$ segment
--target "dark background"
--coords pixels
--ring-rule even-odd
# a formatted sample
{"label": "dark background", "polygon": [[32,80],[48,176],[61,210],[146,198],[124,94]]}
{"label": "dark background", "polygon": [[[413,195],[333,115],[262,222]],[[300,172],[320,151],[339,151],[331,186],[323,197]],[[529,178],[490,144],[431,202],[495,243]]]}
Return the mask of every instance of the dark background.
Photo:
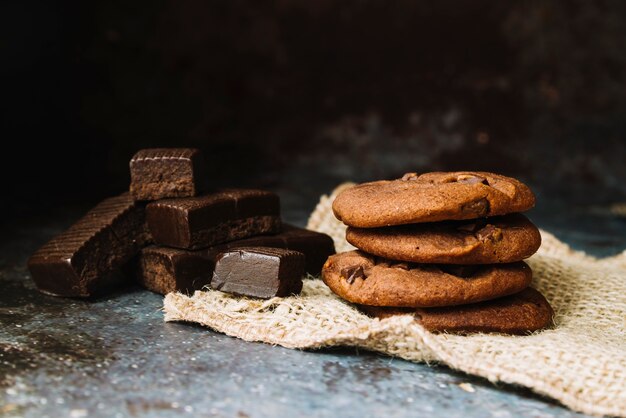
{"label": "dark background", "polygon": [[557,218],[569,207],[603,207],[626,199],[626,3],[621,1],[515,2],[482,1],[220,1],[113,1],[65,2],[14,0],[0,3],[1,110],[2,164],[4,222],[15,223],[13,219],[46,219],[73,210],[80,212],[104,197],[124,191],[129,183],[128,160],[141,147],[194,146],[204,150],[214,184],[266,187],[283,195],[288,219],[303,221],[319,197],[342,181],[393,178],[407,171],[470,169],[490,170],[519,177],[530,184],[543,202],[558,199],[561,206],[544,206]]}

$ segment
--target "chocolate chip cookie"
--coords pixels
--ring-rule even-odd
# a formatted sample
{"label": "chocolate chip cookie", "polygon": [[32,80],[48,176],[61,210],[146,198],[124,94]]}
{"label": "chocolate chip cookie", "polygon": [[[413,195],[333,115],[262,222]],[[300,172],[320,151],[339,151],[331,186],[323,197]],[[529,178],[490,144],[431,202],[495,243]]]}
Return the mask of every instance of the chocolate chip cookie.
{"label": "chocolate chip cookie", "polygon": [[400,179],[389,181],[379,181],[361,184],[347,189],[340,193],[333,203],[333,211],[336,217],[347,225],[362,228],[368,228],[448,220],[460,220],[502,215],[510,213],[526,211],[534,206],[535,198],[531,190],[518,180],[501,175],[484,172],[434,172],[420,175],[413,173],[407,173]]}
{"label": "chocolate chip cookie", "polygon": [[532,288],[527,288],[521,292],[502,298],[469,305],[450,307],[412,309],[408,308],[394,308],[376,307],[362,305],[358,307],[368,315],[382,319],[397,315],[414,314],[416,319],[427,329],[432,332],[468,333],[487,332],[511,334],[524,334],[548,327],[552,322],[554,313],[549,303],[541,293]]}
{"label": "chocolate chip cookie", "polygon": [[505,264],[473,265],[415,264],[388,260],[369,255],[360,251],[351,251],[330,256],[322,270],[322,278],[332,291],[342,298],[353,303],[376,306],[417,307],[432,307],[468,304],[496,298],[519,292],[530,284],[532,277],[532,270],[523,262]]}
{"label": "chocolate chip cookie", "polygon": [[526,259],[536,252],[541,243],[541,237],[537,228],[522,214],[510,214],[499,217],[485,218],[473,220],[431,223],[397,226],[382,228],[363,228],[347,227],[346,240],[365,252],[386,258],[419,263],[477,264],[509,263]]}

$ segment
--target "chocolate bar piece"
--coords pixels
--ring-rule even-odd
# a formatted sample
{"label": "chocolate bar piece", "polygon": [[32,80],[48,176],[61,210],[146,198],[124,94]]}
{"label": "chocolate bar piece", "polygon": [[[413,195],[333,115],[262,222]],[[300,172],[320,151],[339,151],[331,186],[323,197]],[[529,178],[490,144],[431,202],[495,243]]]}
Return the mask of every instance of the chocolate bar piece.
{"label": "chocolate bar piece", "polygon": [[208,178],[205,163],[201,153],[198,149],[188,148],[157,148],[141,150],[134,155],[130,162],[131,183],[130,192],[136,200],[155,200],[164,198],[187,197],[196,196],[208,190]]}
{"label": "chocolate bar piece", "polygon": [[325,234],[297,227],[287,224],[283,224],[281,232],[275,235],[263,235],[251,237],[211,247],[207,249],[209,257],[214,258],[218,253],[227,249],[231,249],[243,247],[254,247],[258,246],[267,247],[282,248],[302,252],[305,256],[305,271],[312,275],[319,275],[324,264],[329,256],[335,253],[334,243],[331,237]]}
{"label": "chocolate bar piece", "polygon": [[211,282],[211,287],[217,290],[238,295],[262,298],[281,297],[299,293],[302,288],[302,277],[304,273],[305,258],[303,254],[298,252],[284,249],[265,247],[245,247],[226,251],[218,256],[215,263],[215,268]]}
{"label": "chocolate bar piece", "polygon": [[315,276],[319,275],[324,264],[330,255],[335,254],[335,250],[334,243],[331,237],[325,234],[305,229],[299,228],[289,225],[285,225],[282,232],[279,236],[285,243],[285,248],[297,251],[305,254],[306,262],[305,268],[307,273]]}
{"label": "chocolate bar piece", "polygon": [[28,267],[39,290],[52,295],[71,297],[89,297],[103,294],[119,285],[127,277],[119,271],[150,239],[145,226],[144,206],[134,201],[129,194],[125,194],[104,200],[68,229],[40,248],[28,261]]}
{"label": "chocolate bar piece", "polygon": [[174,291],[189,293],[200,289],[209,284],[213,274],[215,258],[224,251],[241,247],[259,246],[290,249],[301,252],[305,255],[305,271],[310,274],[315,275],[319,274],[324,263],[329,256],[335,253],[333,242],[328,235],[288,225],[283,223],[283,231],[276,235],[265,235],[252,237],[223,244],[196,251],[190,251],[165,247],[151,246],[142,250],[139,258],[140,270],[137,278],[143,286],[157,293],[165,294]]}
{"label": "chocolate bar piece", "polygon": [[195,290],[199,290],[210,283],[214,268],[214,260],[207,256],[206,251],[190,251],[166,247],[150,246],[142,250],[139,259],[139,270],[137,276],[138,282],[149,290],[165,295],[170,292],[178,291],[190,294]]}
{"label": "chocolate bar piece", "polygon": [[183,249],[198,249],[259,234],[276,233],[281,229],[279,196],[270,192],[258,190],[238,190],[230,189],[198,197],[175,199],[167,199],[147,204],[147,222],[155,243]]}

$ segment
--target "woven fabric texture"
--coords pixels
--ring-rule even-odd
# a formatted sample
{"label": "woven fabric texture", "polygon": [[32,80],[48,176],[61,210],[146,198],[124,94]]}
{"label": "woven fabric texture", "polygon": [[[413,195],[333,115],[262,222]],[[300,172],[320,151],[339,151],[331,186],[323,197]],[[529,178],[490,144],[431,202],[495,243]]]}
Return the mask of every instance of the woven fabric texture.
{"label": "woven fabric texture", "polygon": [[[595,415],[626,415],[626,253],[600,260],[573,250],[549,233],[542,231],[543,242],[539,252],[528,260],[534,272],[533,286],[540,290],[555,309],[554,328],[524,336],[510,336],[491,334],[476,334],[467,336],[429,333],[408,315],[379,320],[364,316],[350,304],[336,297],[319,279],[307,279],[300,296],[262,300],[235,297],[216,291],[197,291],[192,297],[177,293],[169,293],[164,299],[165,321],[193,321],[223,333],[249,341],[259,341],[291,348],[310,349],[332,346],[355,346],[418,362],[440,362],[453,368],[497,382],[503,382],[525,386],[540,394],[553,398],[574,410]],[[334,240],[338,252],[353,249],[345,240],[345,227],[332,215],[331,204],[335,195],[349,184],[340,185],[330,196],[323,196],[309,219],[308,228],[329,234]]]}

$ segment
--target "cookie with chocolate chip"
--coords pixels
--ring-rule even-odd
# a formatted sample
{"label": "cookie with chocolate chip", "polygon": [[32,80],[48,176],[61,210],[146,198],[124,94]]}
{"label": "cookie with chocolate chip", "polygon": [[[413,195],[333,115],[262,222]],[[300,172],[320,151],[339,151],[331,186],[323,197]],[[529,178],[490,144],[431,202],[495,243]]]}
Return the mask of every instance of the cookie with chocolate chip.
{"label": "cookie with chocolate chip", "polygon": [[361,305],[358,308],[370,316],[383,319],[398,315],[414,315],[416,320],[431,332],[444,332],[465,334],[472,333],[488,333],[525,334],[545,328],[552,324],[554,313],[549,303],[540,292],[532,288],[527,288],[520,292],[506,297],[474,304],[453,307],[423,308],[414,309],[408,308],[392,308]]}
{"label": "cookie with chocolate chip", "polygon": [[532,277],[532,270],[523,262],[503,264],[478,265],[417,264],[393,261],[373,256],[360,251],[351,251],[330,256],[324,266],[322,272],[322,278],[332,291],[342,298],[353,303],[375,306],[415,307],[434,307],[460,305],[493,299],[519,292],[530,284]]}
{"label": "cookie with chocolate chip", "polygon": [[529,257],[536,252],[542,242],[538,228],[522,214],[510,214],[505,216],[461,221],[453,221],[395,226],[383,228],[363,228],[347,227],[346,240],[361,250],[377,256],[410,262],[422,263],[473,264],[509,263],[522,260]]}
{"label": "cookie with chocolate chip", "polygon": [[503,215],[511,213],[526,211],[534,206],[535,200],[534,194],[526,185],[515,179],[501,175],[484,172],[434,172],[420,175],[413,173],[407,173],[400,179],[389,181],[378,181],[362,184],[346,189],[339,194],[333,203],[333,211],[336,217],[347,225],[362,228],[368,228],[448,220],[461,220]]}

